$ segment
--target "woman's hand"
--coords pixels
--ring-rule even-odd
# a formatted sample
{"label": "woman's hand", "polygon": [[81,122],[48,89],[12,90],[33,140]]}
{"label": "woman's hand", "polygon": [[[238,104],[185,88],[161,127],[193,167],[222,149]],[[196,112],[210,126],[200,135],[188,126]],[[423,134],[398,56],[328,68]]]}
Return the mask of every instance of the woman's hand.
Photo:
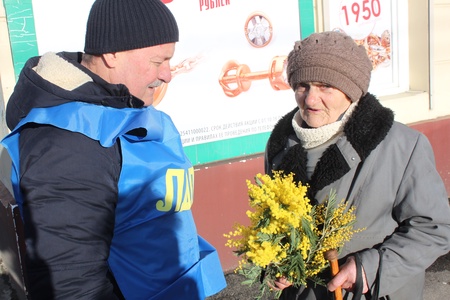
{"label": "woman's hand", "polygon": [[274,282],[275,286],[271,285],[273,284],[268,283],[268,286],[273,290],[277,291],[282,290],[292,285],[285,277],[279,277],[281,278],[277,278]]}
{"label": "woman's hand", "polygon": [[[338,273],[327,285],[328,290],[332,292],[336,290],[340,285],[341,288],[351,292],[354,290],[356,279],[356,266],[355,257],[351,256],[347,258],[345,263],[340,267],[340,271]],[[363,289],[363,293],[366,293],[368,290],[368,285],[364,269],[362,266]]]}

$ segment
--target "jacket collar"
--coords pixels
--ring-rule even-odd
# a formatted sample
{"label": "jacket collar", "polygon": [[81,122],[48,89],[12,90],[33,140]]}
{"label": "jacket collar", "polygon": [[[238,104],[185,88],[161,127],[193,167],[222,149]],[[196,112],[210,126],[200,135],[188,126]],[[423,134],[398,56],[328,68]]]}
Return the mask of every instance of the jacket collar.
{"label": "jacket collar", "polygon": [[[80,64],[82,53],[61,52],[54,55],[42,65],[38,68],[44,68],[38,71],[47,74],[46,79],[39,75],[37,71],[41,57],[34,57],[29,59],[21,72],[13,93],[10,98],[7,105],[6,119],[8,127],[12,130],[29,112],[33,108],[57,106],[68,102],[77,101],[116,108],[122,108],[131,107],[140,108],[144,105],[143,101],[131,95],[126,86],[119,84],[110,84]],[[59,79],[52,76],[53,70],[57,70]]]}
{"label": "jacket collar", "polygon": [[[270,167],[276,156],[281,155],[283,156],[279,165],[275,166],[275,170],[282,170],[286,173],[292,172],[297,182],[309,183],[313,194],[317,191],[337,180],[346,174],[350,169],[350,167],[341,153],[336,144],[334,144],[327,148],[320,159],[310,180],[307,179],[306,170],[307,153],[296,136],[292,126],[292,118],[299,108],[296,108],[281,118],[275,126],[269,139],[266,151],[267,162]],[[371,94],[367,94],[360,99],[358,105],[349,119],[344,126],[344,133],[348,141],[358,154],[363,162],[377,146],[386,136],[393,124],[394,120],[394,114],[390,109],[383,107],[375,97]],[[289,141],[296,143],[283,154]]]}

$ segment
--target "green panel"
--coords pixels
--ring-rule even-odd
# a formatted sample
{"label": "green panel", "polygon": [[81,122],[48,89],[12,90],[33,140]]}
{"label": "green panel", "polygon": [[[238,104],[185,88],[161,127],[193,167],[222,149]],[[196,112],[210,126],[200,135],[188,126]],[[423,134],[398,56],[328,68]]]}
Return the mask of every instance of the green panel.
{"label": "green panel", "polygon": [[196,165],[222,160],[235,157],[250,155],[263,152],[270,133],[267,132],[243,137],[239,137],[230,139],[190,146],[184,148],[187,155],[193,164]]}
{"label": "green panel", "polygon": [[31,57],[38,54],[36,35],[33,12],[31,0],[3,0],[6,14],[13,61],[15,74],[17,78],[26,61]]}
{"label": "green panel", "polygon": [[300,19],[301,39],[307,38],[306,37],[315,32],[314,19],[314,9],[313,0],[299,0],[299,11]]}

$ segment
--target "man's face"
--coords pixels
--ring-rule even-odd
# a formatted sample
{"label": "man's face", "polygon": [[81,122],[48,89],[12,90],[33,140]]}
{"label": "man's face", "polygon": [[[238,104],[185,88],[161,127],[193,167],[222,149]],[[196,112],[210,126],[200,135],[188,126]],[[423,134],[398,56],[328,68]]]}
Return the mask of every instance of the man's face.
{"label": "man's face", "polygon": [[302,118],[310,127],[317,128],[337,121],[341,114],[343,114],[351,104],[351,100],[342,92],[335,88],[325,84],[317,82],[310,82],[306,83],[300,83],[295,90],[295,96]]}
{"label": "man's face", "polygon": [[169,83],[171,79],[170,60],[173,57],[175,49],[175,43],[170,43],[144,48],[115,53],[117,58],[115,68],[110,74],[110,82],[114,84],[124,84],[129,90],[131,94],[143,101],[145,106],[149,106],[153,104],[153,98],[156,87],[164,83]]}

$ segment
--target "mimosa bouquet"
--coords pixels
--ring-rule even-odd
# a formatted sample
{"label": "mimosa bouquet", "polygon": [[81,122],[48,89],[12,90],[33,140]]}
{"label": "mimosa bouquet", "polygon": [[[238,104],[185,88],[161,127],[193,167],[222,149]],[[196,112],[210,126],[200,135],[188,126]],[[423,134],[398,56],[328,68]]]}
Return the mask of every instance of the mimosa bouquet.
{"label": "mimosa bouquet", "polygon": [[[268,175],[257,174],[255,178],[255,184],[247,180],[249,203],[252,209],[246,212],[251,225],[234,224],[233,231],[223,235],[228,239],[226,246],[235,249],[235,253],[242,258],[236,271],[247,279],[242,284],[260,284],[260,291],[259,300],[269,289],[269,285],[274,286],[274,282],[277,278],[284,277],[295,286],[306,285],[308,280],[315,284],[325,284],[318,274],[330,265],[323,254],[329,250],[340,250],[346,241],[350,240],[353,234],[362,230],[354,230],[353,226],[356,220],[354,212],[355,207],[347,208],[345,200],[337,202],[335,192],[331,191],[327,199],[321,205],[313,206],[307,196],[307,186],[294,182],[293,173],[286,175],[281,172],[274,172],[272,178]],[[282,291],[278,291],[275,296],[279,297]]]}

